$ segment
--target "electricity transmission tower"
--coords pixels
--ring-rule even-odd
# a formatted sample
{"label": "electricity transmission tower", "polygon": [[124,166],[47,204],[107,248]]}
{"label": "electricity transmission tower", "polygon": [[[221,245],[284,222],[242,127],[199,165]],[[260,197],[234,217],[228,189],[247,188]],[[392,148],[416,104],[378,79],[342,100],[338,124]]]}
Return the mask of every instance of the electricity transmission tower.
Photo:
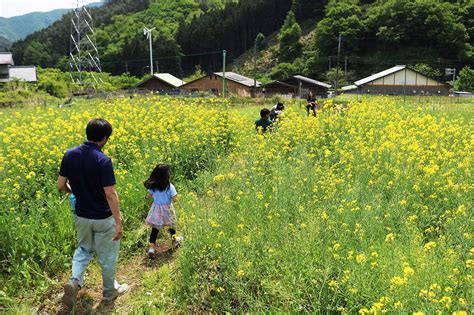
{"label": "electricity transmission tower", "polygon": [[100,62],[98,50],[95,41],[95,33],[93,29],[93,19],[87,9],[83,4],[83,0],[76,0],[76,6],[73,10],[71,17],[70,54],[69,54],[70,78],[77,92],[86,93],[98,89],[100,85],[103,81],[97,74],[102,72]]}

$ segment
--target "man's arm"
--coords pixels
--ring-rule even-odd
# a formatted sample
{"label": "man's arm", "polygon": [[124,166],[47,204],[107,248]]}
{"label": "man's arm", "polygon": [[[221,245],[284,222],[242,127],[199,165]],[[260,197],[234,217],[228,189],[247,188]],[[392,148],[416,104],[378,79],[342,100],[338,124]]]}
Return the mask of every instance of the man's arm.
{"label": "man's arm", "polygon": [[59,191],[63,191],[67,193],[72,193],[72,192],[68,183],[68,179],[66,177],[59,175],[58,178],[57,182],[57,186]]}
{"label": "man's arm", "polygon": [[113,239],[115,241],[119,240],[121,237],[123,232],[122,229],[122,222],[120,208],[118,195],[115,189],[115,185],[104,187],[104,191],[106,196],[107,201],[112,212],[112,216],[114,217],[116,225],[116,233]]}

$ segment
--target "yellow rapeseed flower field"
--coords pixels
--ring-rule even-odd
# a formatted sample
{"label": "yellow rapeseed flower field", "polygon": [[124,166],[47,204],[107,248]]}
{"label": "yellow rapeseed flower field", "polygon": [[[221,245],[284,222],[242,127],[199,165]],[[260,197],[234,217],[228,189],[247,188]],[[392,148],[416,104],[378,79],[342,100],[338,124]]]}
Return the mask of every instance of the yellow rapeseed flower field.
{"label": "yellow rapeseed flower field", "polygon": [[132,253],[146,243],[142,221],[147,209],[142,183],[157,162],[172,164],[174,182],[181,197],[179,228],[186,240],[175,258],[173,280],[166,299],[158,297],[143,307],[198,312],[334,312],[352,314],[410,313],[429,314],[472,313],[474,252],[473,229],[473,121],[460,116],[431,113],[422,108],[400,105],[387,97],[334,106],[330,100],[316,117],[307,117],[297,103],[291,104],[273,130],[262,135],[256,133],[248,110],[233,108],[229,100],[206,99],[138,98],[94,102],[61,109],[4,110],[0,112],[0,190],[2,259],[0,301],[13,303],[28,290],[15,290],[34,286],[41,293],[56,273],[67,270],[74,244],[74,232],[67,198],[54,190],[61,155],[69,148],[82,143],[86,122],[93,117],[104,117],[112,123],[114,131],[105,152],[111,156],[117,174],[117,185],[125,218],[124,252]]}

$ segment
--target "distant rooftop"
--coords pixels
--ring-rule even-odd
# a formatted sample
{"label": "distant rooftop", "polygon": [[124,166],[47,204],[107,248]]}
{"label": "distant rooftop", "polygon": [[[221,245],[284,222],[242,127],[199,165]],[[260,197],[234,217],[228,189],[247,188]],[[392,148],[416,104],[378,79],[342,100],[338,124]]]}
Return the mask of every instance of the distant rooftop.
{"label": "distant rooftop", "polygon": [[158,79],[167,83],[175,87],[175,88],[179,87],[184,84],[185,84],[185,82],[178,78],[168,73],[155,73],[153,76]]}
{"label": "distant rooftop", "polygon": [[10,67],[9,68],[9,72],[10,80],[13,79],[17,79],[29,82],[35,82],[37,81],[36,68],[35,66],[12,66]]}
{"label": "distant rooftop", "polygon": [[175,88],[182,86],[185,82],[178,78],[168,73],[156,73],[152,75],[154,76],[149,76],[142,81],[136,84],[136,86],[140,86],[145,83],[152,79],[156,79]]}
{"label": "distant rooftop", "polygon": [[365,84],[373,81],[391,74],[397,72],[406,68],[406,65],[398,65],[393,67],[375,74],[354,82],[356,86],[364,85]]}
{"label": "distant rooftop", "polygon": [[[230,80],[249,87],[253,87],[254,85],[254,79],[246,77],[242,75],[232,72],[225,72],[226,79]],[[223,77],[223,72],[215,72],[214,74],[218,76]],[[257,81],[256,80],[256,85],[257,87],[261,86],[261,82]]]}
{"label": "distant rooftop", "polygon": [[312,79],[299,75],[292,76],[295,78],[298,80],[299,80],[312,84],[321,86],[326,88],[330,88],[332,86],[330,85],[325,83]]}
{"label": "distant rooftop", "polygon": [[355,85],[349,85],[347,86],[343,86],[341,89],[344,91],[348,91],[352,90],[357,89],[357,86]]}

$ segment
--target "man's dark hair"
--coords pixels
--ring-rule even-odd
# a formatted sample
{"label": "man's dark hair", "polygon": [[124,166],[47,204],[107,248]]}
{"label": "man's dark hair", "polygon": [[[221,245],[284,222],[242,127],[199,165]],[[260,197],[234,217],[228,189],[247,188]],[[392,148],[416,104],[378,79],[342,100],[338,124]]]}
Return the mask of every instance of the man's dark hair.
{"label": "man's dark hair", "polygon": [[270,110],[266,108],[263,108],[260,112],[260,114],[261,118],[265,118],[266,117],[270,114]]}
{"label": "man's dark hair", "polygon": [[285,107],[283,103],[280,102],[278,103],[276,108],[278,109],[276,110],[283,110]]}
{"label": "man's dark hair", "polygon": [[106,120],[101,118],[96,118],[94,119],[93,119],[87,124],[86,131],[87,140],[95,142],[99,142],[99,141],[103,140],[104,137],[108,138],[111,136],[112,132],[112,127],[110,123]]}

